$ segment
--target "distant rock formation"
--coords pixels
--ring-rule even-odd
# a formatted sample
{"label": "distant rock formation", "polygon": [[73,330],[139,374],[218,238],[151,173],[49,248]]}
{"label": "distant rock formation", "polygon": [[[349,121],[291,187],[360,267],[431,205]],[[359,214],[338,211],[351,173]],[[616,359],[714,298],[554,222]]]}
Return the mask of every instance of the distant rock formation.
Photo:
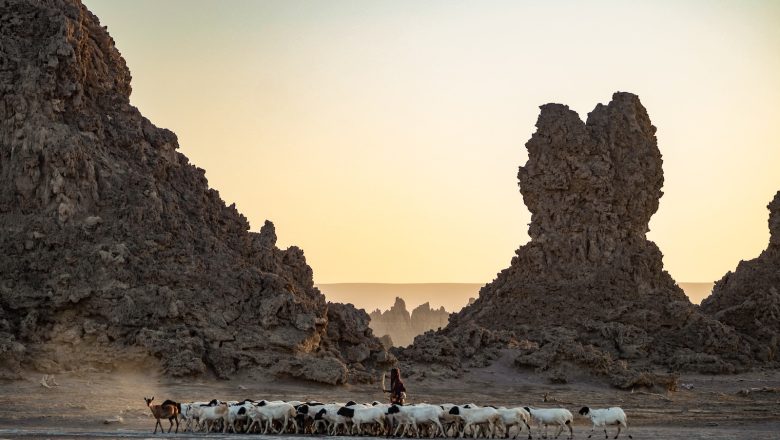
{"label": "distant rock formation", "polygon": [[0,374],[11,378],[23,370],[49,372],[78,369],[108,370],[145,365],[179,376],[209,373],[228,378],[239,370],[276,374],[336,384],[351,381],[372,381],[377,375],[371,369],[383,369],[395,362],[368,327],[369,315],[348,305],[329,304],[312,283],[312,272],[300,248],[277,249],[274,225],[267,221],[259,233],[248,232],[249,224],[233,205],[227,207],[215,190],[209,188],[203,170],[194,166],[179,152],[175,133],[155,126],[129,104],[131,74],[106,30],[78,0],[5,0],[0,13],[0,295]]}
{"label": "distant rock formation", "polygon": [[662,255],[656,245],[646,239],[649,220],[658,207],[663,182],[662,161],[655,137],[656,130],[636,95],[615,92],[609,105],[597,105],[584,123],[575,112],[561,104],[543,104],[533,137],[527,142],[528,162],[518,170],[520,193],[533,216],[529,229],[531,241],[518,249],[510,267],[502,271],[495,280],[482,288],[478,300],[452,316],[447,329],[418,336],[411,347],[401,352],[404,358],[420,363],[436,363],[453,368],[487,365],[508,348],[517,366],[546,373],[552,381],[563,381],[579,372],[606,375],[619,388],[672,380],[654,372],[658,368],[716,373],[736,372],[750,365],[752,356],[743,339],[732,329],[698,311],[662,266]]}
{"label": "distant rock formation", "polygon": [[413,341],[414,337],[427,331],[441,328],[447,325],[450,314],[442,307],[433,310],[427,302],[414,309],[411,314],[407,311],[405,301],[397,296],[394,305],[388,310],[383,312],[378,309],[369,314],[371,321],[370,325],[375,335],[388,335],[391,339],[392,344],[396,346],[407,346]]}
{"label": "distant rock formation", "polygon": [[767,207],[770,212],[769,217],[770,241],[768,246],[759,257],[749,261],[741,261],[734,272],[729,272],[715,284],[712,295],[702,301],[701,310],[742,332],[749,341],[756,357],[767,362],[780,363],[780,192],[777,193]]}

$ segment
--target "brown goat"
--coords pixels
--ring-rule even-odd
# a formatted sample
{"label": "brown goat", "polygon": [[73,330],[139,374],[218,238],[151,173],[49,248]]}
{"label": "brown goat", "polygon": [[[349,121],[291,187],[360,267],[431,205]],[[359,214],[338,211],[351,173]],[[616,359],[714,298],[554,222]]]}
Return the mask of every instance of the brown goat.
{"label": "brown goat", "polygon": [[169,434],[173,425],[173,421],[176,420],[176,428],[175,432],[178,433],[179,421],[178,423],[179,405],[175,402],[167,400],[161,405],[153,405],[150,403],[154,400],[154,395],[150,398],[144,398],[146,404],[150,409],[153,415],[156,419],[154,433],[156,433],[158,424],[163,433],[165,432],[160,421],[162,419],[168,419],[170,424],[168,431]]}

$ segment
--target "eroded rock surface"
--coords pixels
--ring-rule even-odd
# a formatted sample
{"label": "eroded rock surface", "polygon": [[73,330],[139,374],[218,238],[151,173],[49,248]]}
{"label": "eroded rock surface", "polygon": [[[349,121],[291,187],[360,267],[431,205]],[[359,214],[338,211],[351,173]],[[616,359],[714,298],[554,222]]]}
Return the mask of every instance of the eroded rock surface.
{"label": "eroded rock surface", "polygon": [[778,192],[768,206],[770,213],[769,217],[770,241],[768,246],[759,257],[749,261],[741,261],[734,272],[729,272],[715,284],[712,294],[701,303],[702,311],[735,328],[746,336],[756,357],[765,361],[777,363],[780,357],[780,276],[780,192]]}
{"label": "eroded rock surface", "polygon": [[351,380],[373,380],[372,368],[384,368],[395,361],[369,331],[367,313],[342,304],[329,304],[312,283],[312,272],[300,248],[277,249],[274,225],[267,221],[258,234],[249,232],[249,222],[232,205],[227,207],[215,190],[209,188],[204,173],[178,151],[178,140],[173,132],[156,127],[129,104],[131,74],[108,33],[93,14],[76,0],[5,0],[0,3],[0,265],[0,368],[7,377],[25,368],[49,372],[86,368],[111,369],[139,364],[158,365],[171,375],[213,374],[226,378],[238,371],[267,368],[276,373],[335,384]]}
{"label": "eroded rock surface", "polygon": [[533,217],[528,231],[532,240],[518,249],[509,267],[498,274],[495,280],[482,288],[478,300],[452,316],[448,328],[420,336],[402,355],[416,362],[431,362],[457,369],[487,365],[506,349],[511,349],[517,366],[534,368],[560,383],[580,371],[608,376],[614,385],[622,387],[652,384],[668,380],[654,373],[657,369],[717,373],[735,372],[750,366],[753,356],[741,336],[733,329],[698,311],[663,268],[661,251],[645,237],[650,219],[657,209],[663,184],[662,161],[653,126],[638,97],[629,93],[615,93],[609,105],[597,105],[584,123],[574,111],[561,104],[542,105],[535,132],[526,145],[529,158],[518,174],[520,192]]}
{"label": "eroded rock surface", "polygon": [[407,310],[405,302],[402,298],[397,297],[392,307],[384,312],[378,309],[370,313],[370,325],[375,335],[381,336],[388,335],[396,346],[407,346],[413,341],[414,337],[427,331],[442,328],[447,325],[450,313],[442,307],[433,310],[427,302],[413,309],[411,313]]}

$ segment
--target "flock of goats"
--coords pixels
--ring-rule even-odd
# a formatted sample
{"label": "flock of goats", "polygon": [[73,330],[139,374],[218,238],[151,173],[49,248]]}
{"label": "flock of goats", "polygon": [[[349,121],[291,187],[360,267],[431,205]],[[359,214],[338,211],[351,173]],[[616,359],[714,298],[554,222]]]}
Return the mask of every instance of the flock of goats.
{"label": "flock of goats", "polygon": [[[566,429],[573,439],[573,414],[565,408],[500,407],[450,404],[436,405],[429,404],[395,405],[377,402],[362,404],[354,402],[325,404],[318,402],[249,400],[224,402],[220,401],[181,403],[168,400],[159,405],[153,404],[154,397],[144,399],[156,420],[154,433],[163,428],[161,420],[169,420],[169,433],[175,421],[177,433],[180,419],[184,425],[184,430],[214,431],[242,433],[260,432],[264,434],[300,433],[339,435],[406,436],[446,437],[467,436],[490,438],[509,437],[514,427],[513,440],[526,428],[528,439],[532,439],[530,422],[537,422],[540,433],[544,426],[543,438],[547,438],[548,426],[556,427],[555,439]],[[617,425],[617,439],[622,429],[628,429],[626,416],[622,408],[593,409],[584,406],[578,413],[592,421],[591,436],[597,427],[602,427],[608,438],[606,426]]]}

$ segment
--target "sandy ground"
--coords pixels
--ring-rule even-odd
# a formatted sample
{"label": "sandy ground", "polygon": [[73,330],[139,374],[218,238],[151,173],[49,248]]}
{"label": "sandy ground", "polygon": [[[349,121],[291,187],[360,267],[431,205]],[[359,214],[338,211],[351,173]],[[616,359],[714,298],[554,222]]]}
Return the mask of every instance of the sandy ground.
{"label": "sandy ground", "polygon": [[[594,407],[621,406],[628,414],[630,428],[635,439],[780,439],[780,372],[774,371],[728,376],[683,375],[680,382],[693,388],[670,393],[631,392],[614,389],[592,381],[578,380],[574,384],[549,385],[533,374],[519,373],[500,362],[490,367],[472,371],[459,381],[430,379],[423,381],[407,380],[410,402],[451,403],[472,402],[485,405],[564,406],[574,413],[583,405]],[[41,375],[32,375],[26,380],[0,382],[0,438],[67,438],[86,435],[91,438],[151,438],[154,422],[142,398],[153,394],[159,402],[168,398],[180,401],[253,398],[340,401],[369,401],[385,399],[379,385],[354,385],[339,387],[272,379],[260,379],[247,376],[228,381],[204,380],[177,380],[148,376],[136,372],[123,374],[87,373],[56,375],[59,386],[48,389],[39,385]],[[586,438],[591,428],[587,419],[575,417],[575,438]],[[187,434],[178,438],[224,437],[217,434]],[[105,419],[122,416],[123,423],[104,424]],[[739,391],[751,389],[768,389],[744,394]],[[226,435],[231,438],[258,437],[252,436]],[[289,440],[295,440],[296,436],[283,436]],[[535,429],[533,438],[540,438]],[[603,438],[599,432],[593,438]]]}

